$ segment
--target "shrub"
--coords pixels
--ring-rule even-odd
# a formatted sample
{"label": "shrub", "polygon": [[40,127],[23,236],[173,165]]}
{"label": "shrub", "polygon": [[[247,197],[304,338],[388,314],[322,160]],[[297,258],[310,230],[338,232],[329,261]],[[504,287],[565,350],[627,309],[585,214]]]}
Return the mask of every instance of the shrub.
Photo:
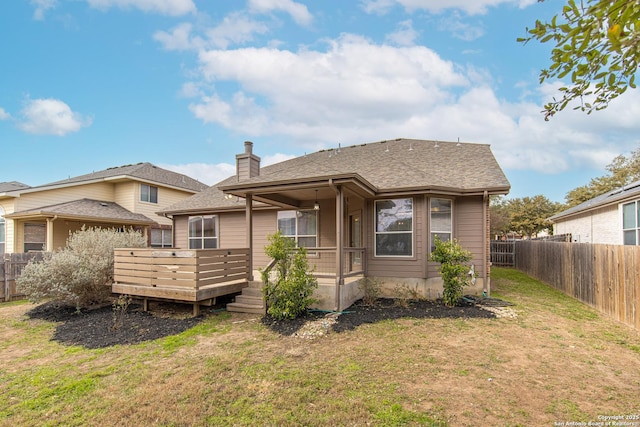
{"label": "shrub", "polygon": [[116,229],[83,228],[79,231],[71,233],[63,250],[45,255],[42,261],[29,263],[17,280],[17,286],[33,303],[48,299],[64,304],[74,305],[78,308],[108,302],[111,296],[111,289],[109,285],[113,282],[114,264],[114,249],[120,247],[146,247],[146,239],[141,233],[133,230],[120,231]]}
{"label": "shrub", "polygon": [[443,300],[446,306],[453,307],[458,303],[463,294],[463,288],[469,284],[471,277],[468,275],[469,267],[463,264],[472,260],[472,254],[461,247],[457,240],[442,241],[437,235],[434,240],[435,250],[430,254],[430,259],[440,263],[439,271],[443,280],[444,291],[443,292]]}
{"label": "shrub", "polygon": [[373,278],[366,277],[359,281],[359,287],[363,293],[363,297],[362,299],[364,304],[369,306],[374,305],[381,294],[381,285],[378,280]]}
{"label": "shrub", "polygon": [[267,307],[267,313],[277,319],[293,319],[305,312],[308,307],[317,301],[310,296],[318,285],[317,280],[312,274],[308,266],[306,249],[301,247],[296,248],[294,240],[283,236],[279,231],[272,235],[268,236],[269,244],[265,248],[265,253],[274,260],[274,267],[273,272],[266,270],[261,272],[264,285],[263,290]]}

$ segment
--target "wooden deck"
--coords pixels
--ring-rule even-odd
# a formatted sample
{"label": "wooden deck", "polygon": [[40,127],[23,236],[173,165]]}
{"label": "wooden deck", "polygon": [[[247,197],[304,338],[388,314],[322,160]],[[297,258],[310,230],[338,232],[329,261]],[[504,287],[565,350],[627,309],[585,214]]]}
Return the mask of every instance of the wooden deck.
{"label": "wooden deck", "polygon": [[133,249],[115,249],[115,256],[113,292],[143,298],[146,306],[146,299],[160,299],[177,301],[194,304],[194,314],[198,313],[199,303],[221,296],[238,292],[248,286],[249,270],[249,249],[201,249],[195,250],[137,248]]}

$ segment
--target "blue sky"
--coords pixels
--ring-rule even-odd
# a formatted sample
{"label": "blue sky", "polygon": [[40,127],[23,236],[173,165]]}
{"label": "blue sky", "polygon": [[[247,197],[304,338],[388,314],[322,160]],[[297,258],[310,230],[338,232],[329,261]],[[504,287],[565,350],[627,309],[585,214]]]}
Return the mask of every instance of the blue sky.
{"label": "blue sky", "polygon": [[213,184],[233,173],[235,154],[242,152],[244,140],[254,141],[254,152],[267,164],[320,149],[405,137],[490,144],[512,185],[511,198],[542,194],[557,202],[570,190],[606,173],[605,168],[617,154],[628,154],[640,145],[640,92],[628,91],[606,110],[589,115],[566,110],[546,123],[540,111],[562,82],[538,85],[538,70],[547,65],[550,47],[532,43],[525,46],[516,42],[537,19],[548,19],[560,10],[563,2],[526,0],[334,0],[312,1],[274,0],[10,0],[0,4],[0,180],[38,185],[115,166],[147,161]]}

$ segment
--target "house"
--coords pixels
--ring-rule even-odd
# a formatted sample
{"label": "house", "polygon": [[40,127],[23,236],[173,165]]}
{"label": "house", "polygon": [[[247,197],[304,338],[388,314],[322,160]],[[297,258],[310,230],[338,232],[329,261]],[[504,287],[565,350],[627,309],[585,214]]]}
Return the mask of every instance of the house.
{"label": "house", "polygon": [[403,286],[432,299],[442,294],[442,283],[435,263],[428,261],[435,235],[445,239],[455,238],[471,253],[477,278],[473,292],[489,291],[489,196],[508,194],[510,185],[488,145],[408,139],[397,139],[318,151],[262,168],[251,142],[245,142],[244,152],[236,156],[237,173],[216,185],[172,205],[160,212],[173,219],[175,248],[188,249],[211,248],[249,248],[249,280],[259,277],[257,271],[270,263],[264,252],[268,235],[280,231],[308,249],[310,263],[319,279],[319,308],[342,310],[362,296],[359,280],[377,280],[390,297]]}
{"label": "house", "polygon": [[621,188],[608,192],[557,214],[549,218],[553,225],[554,235],[561,234],[571,234],[573,241],[583,243],[627,245],[640,245],[640,181],[636,181]]}
{"label": "house", "polygon": [[17,182],[0,182],[0,253],[17,253],[33,251],[51,251],[65,246],[69,233],[78,230],[83,226],[122,227],[132,227],[141,229],[148,235],[150,246],[172,246],[172,221],[155,213],[159,210],[207,188],[206,185],[184,175],[163,169],[149,163],[138,164],[116,167],[39,186],[33,187]]}

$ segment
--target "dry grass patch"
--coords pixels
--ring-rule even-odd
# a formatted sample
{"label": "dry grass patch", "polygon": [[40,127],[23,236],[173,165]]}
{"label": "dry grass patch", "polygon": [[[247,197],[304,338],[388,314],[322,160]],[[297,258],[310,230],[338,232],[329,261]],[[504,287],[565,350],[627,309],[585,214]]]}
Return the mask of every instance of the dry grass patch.
{"label": "dry grass patch", "polygon": [[[140,344],[93,350],[66,346],[50,341],[56,324],[23,317],[30,305],[0,306],[0,336],[2,364],[0,368],[0,425],[120,425],[193,426],[294,425],[475,426],[479,424],[498,426],[552,425],[557,421],[597,421],[598,415],[637,414],[640,383],[640,337],[637,331],[603,317],[587,307],[513,270],[495,269],[492,281],[494,295],[514,303],[517,319],[408,318],[365,324],[343,332],[332,332],[314,339],[280,335],[265,327],[256,316],[220,313],[209,314],[200,324],[180,334]],[[18,357],[4,356],[5,351]]]}

